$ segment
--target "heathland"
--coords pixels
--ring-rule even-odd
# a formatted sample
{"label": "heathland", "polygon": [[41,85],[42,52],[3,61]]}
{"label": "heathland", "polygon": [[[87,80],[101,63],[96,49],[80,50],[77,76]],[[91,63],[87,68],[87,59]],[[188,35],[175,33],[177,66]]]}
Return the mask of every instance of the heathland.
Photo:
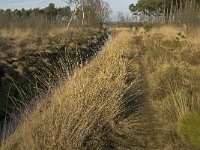
{"label": "heathland", "polygon": [[[128,21],[120,14],[118,23],[109,23],[109,5],[100,0],[87,0],[84,5],[75,0],[73,11],[70,7],[56,8],[54,4],[50,4],[47,8],[30,10],[0,11],[0,59],[0,150],[25,150],[29,149],[38,150],[48,149],[57,150],[112,150],[116,149],[123,150],[131,149],[142,150],[200,150],[200,41],[200,34],[198,26],[194,23],[182,24],[188,20],[181,20],[178,15],[183,14],[185,10],[189,10],[194,15],[199,14],[192,10],[195,3],[184,3],[180,1],[166,3],[166,1],[154,0],[150,3],[145,0],[139,0],[137,5],[130,4],[130,11],[141,11],[145,13],[152,11],[153,17],[146,13],[147,18],[134,25]],[[161,14],[158,10],[164,11],[164,23],[155,19],[156,14]],[[173,14],[179,20],[179,24],[173,20]]]}
{"label": "heathland", "polygon": [[[131,29],[112,29],[113,37],[93,59],[83,66],[76,67],[74,72],[58,86],[54,87],[49,95],[43,96],[37,103],[32,111],[25,112],[21,123],[14,133],[2,142],[2,149],[26,149],[30,147],[33,149],[198,149],[199,145],[199,133],[198,129],[199,111],[200,104],[199,97],[199,51],[198,49],[199,43],[190,37],[185,35],[183,29],[169,26],[159,27],[147,32],[141,28]],[[58,70],[59,74],[67,70]]]}

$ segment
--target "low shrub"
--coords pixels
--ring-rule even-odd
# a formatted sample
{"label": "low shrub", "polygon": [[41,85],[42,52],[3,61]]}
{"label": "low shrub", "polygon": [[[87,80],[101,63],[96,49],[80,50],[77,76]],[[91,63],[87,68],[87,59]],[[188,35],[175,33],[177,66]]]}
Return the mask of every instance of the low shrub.
{"label": "low shrub", "polygon": [[200,126],[199,128],[200,122],[200,114],[198,113],[189,113],[187,114],[180,120],[179,125],[179,133],[181,137],[184,140],[182,141],[188,142],[193,145],[197,147],[198,148],[200,148]]}
{"label": "low shrub", "polygon": [[145,23],[143,26],[143,29],[147,32],[148,32],[153,28],[153,24],[149,23]]}

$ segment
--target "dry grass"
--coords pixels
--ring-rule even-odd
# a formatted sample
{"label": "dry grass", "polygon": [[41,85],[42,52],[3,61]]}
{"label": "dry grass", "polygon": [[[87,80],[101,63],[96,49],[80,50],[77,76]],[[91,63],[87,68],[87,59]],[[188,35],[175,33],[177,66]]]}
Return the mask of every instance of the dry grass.
{"label": "dry grass", "polygon": [[[66,27],[64,26],[60,26],[56,25],[53,27],[49,27],[44,30],[40,29],[26,28],[20,28],[4,29],[0,29],[0,37],[8,38],[21,39],[29,37],[29,36],[36,37],[43,35],[53,36],[58,35],[62,33],[66,33],[68,31]],[[81,28],[71,28],[70,31],[76,32],[80,32],[81,30]]]}
{"label": "dry grass", "polygon": [[165,35],[165,37],[166,37],[170,38],[174,36],[178,33],[183,32],[185,33],[186,32],[184,28],[177,27],[169,25],[168,26],[164,26],[153,28],[150,33],[153,34],[160,34],[158,33]]}
{"label": "dry grass", "polygon": [[196,112],[200,107],[200,96],[196,94],[192,94],[187,91],[184,89],[173,89],[173,93],[172,91],[171,94],[167,96],[166,101],[167,101],[167,105],[166,106],[171,114],[176,114],[172,117],[179,121],[187,114],[190,112]]}
{"label": "dry grass", "polygon": [[85,32],[83,33],[81,28],[71,28],[68,30],[65,28],[67,27],[59,26],[58,25],[54,27],[50,27],[43,31],[35,29],[28,28],[26,29],[16,29],[18,28],[0,30],[0,58],[11,58],[15,57],[18,58],[24,55],[28,55],[28,54],[37,52],[41,53],[45,51],[52,51],[56,49],[60,49],[64,46],[69,46],[68,51],[70,51],[70,49],[75,49],[77,45],[83,47],[81,48],[85,48],[90,44],[95,42],[99,42],[97,41],[104,36],[105,38],[105,32],[102,31],[98,29],[92,28],[87,28]]}
{"label": "dry grass", "polygon": [[1,29],[0,32],[0,37],[4,37],[19,38],[26,37],[34,32],[30,29],[28,29],[24,30],[15,28],[13,29]]}
{"label": "dry grass", "polygon": [[[131,47],[132,34],[128,32],[122,32],[113,38],[112,42],[106,45],[103,50],[97,57],[83,68],[75,71],[73,75],[68,78],[60,87],[55,88],[51,96],[46,98],[38,103],[37,107],[34,111],[22,124],[16,131],[16,132],[3,142],[1,149],[47,149],[66,149],[70,150],[81,149],[111,149],[117,146],[113,142],[116,135],[112,132],[125,130],[122,128],[118,128],[118,124],[123,124],[123,120],[118,120],[114,119],[122,112],[126,111],[123,107],[123,94],[130,90],[133,87],[138,86],[138,79],[137,75],[138,71],[138,65],[133,63],[131,59],[127,56],[132,53]],[[142,92],[138,89],[134,94],[132,91],[126,100],[130,101],[132,96],[135,96]]]}
{"label": "dry grass", "polygon": [[190,29],[189,29],[184,25],[181,27],[174,26],[170,25],[164,25],[166,26],[157,27],[153,28],[150,32],[152,34],[160,34],[164,35],[165,39],[171,39],[172,37],[176,37],[178,35],[182,35],[180,36],[186,37],[188,42],[195,45],[200,44],[199,42],[200,40],[200,28]]}
{"label": "dry grass", "polygon": [[[70,32],[74,33],[78,32],[76,33],[81,33],[83,29],[81,28],[83,27],[72,27],[68,29],[67,30],[66,26],[57,26],[53,27],[50,29],[49,30],[47,33],[47,35],[51,36],[55,36],[63,33],[70,33]],[[93,28],[88,29],[91,30],[95,32],[95,31],[99,31],[98,27],[97,29]]]}
{"label": "dry grass", "polygon": [[[132,29],[111,29],[117,35],[113,37],[112,42],[107,44],[94,60],[88,63],[85,67],[75,70],[73,74],[66,80],[62,80],[61,85],[57,87],[53,87],[53,92],[39,103],[31,115],[27,117],[20,127],[3,143],[2,149],[26,149],[30,147],[33,149],[98,149],[138,149],[142,147],[147,149],[162,147],[173,147],[170,149],[180,149],[182,148],[193,149],[193,147],[183,144],[177,136],[177,126],[179,121],[189,112],[195,113],[199,111],[200,107],[199,90],[200,79],[199,68],[199,55],[198,44],[190,42],[189,37],[183,37],[184,31],[182,28],[176,28],[169,26],[154,29],[147,33],[140,29],[136,31]],[[139,100],[138,95],[144,100],[148,99],[151,103],[147,102],[148,106],[144,105],[140,108],[132,100]],[[54,72],[63,77],[65,73],[61,75],[65,69],[63,62],[61,67]],[[142,97],[141,94],[145,88],[148,88],[148,96]],[[134,113],[128,109],[138,110]],[[143,105],[140,101],[138,105]]]}
{"label": "dry grass", "polygon": [[[137,44],[139,48],[143,51],[145,59],[145,64],[147,71],[147,77],[149,84],[149,99],[152,103],[152,105],[157,112],[158,120],[160,120],[160,127],[163,131],[163,135],[166,134],[166,141],[172,138],[178,141],[172,145],[179,143],[177,136],[172,136],[177,134],[178,123],[187,113],[192,112],[199,112],[200,108],[199,85],[200,84],[199,79],[200,75],[197,70],[199,70],[199,57],[200,53],[199,48],[199,42],[194,42],[190,36],[186,34],[185,28],[181,28],[170,26],[158,27],[153,28],[150,32],[146,33],[138,33],[138,40]],[[181,144],[176,148],[180,148],[184,144]],[[171,141],[172,144],[175,141]],[[198,34],[198,39],[200,36]]]}

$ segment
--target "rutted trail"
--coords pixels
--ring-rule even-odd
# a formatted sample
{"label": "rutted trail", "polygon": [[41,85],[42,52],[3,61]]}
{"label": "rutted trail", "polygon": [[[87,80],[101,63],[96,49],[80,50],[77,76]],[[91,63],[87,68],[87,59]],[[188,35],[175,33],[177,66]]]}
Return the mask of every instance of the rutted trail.
{"label": "rutted trail", "polygon": [[134,59],[137,61],[139,68],[139,74],[141,82],[140,83],[143,90],[143,94],[139,97],[137,99],[139,103],[137,110],[136,116],[133,114],[133,120],[138,120],[138,126],[134,126],[134,129],[132,133],[130,133],[132,138],[132,147],[129,149],[145,150],[164,149],[165,145],[162,140],[164,140],[158,135],[162,132],[159,128],[158,123],[155,116],[155,110],[152,108],[151,103],[149,99],[149,85],[148,81],[147,68],[145,62],[145,53],[146,55],[145,49],[140,48],[140,44],[141,40],[139,36],[134,36],[133,39],[132,43],[132,47],[133,51],[132,54],[135,54],[136,58]]}
{"label": "rutted trail", "polygon": [[[162,150],[160,149],[169,150],[177,149],[188,150],[194,150],[195,148],[182,142],[180,138],[174,130],[169,127],[171,122],[167,122],[166,117],[164,113],[166,113],[164,109],[167,109],[162,106],[161,102],[156,102],[152,96],[152,91],[151,91],[153,87],[150,87],[149,83],[151,80],[149,77],[149,66],[153,65],[147,61],[149,53],[148,52],[152,48],[148,48],[150,40],[149,39],[149,35],[140,35],[140,34],[134,36],[132,45],[133,45],[135,53],[138,53],[138,61],[139,67],[142,83],[144,87],[145,92],[145,96],[143,98],[144,103],[142,103],[143,105],[142,109],[140,109],[141,113],[139,115],[140,121],[140,125],[135,128],[136,131],[140,131],[133,135],[134,138],[135,136],[135,143],[136,143],[133,149],[156,150]],[[162,53],[161,56],[159,57],[162,57]]]}

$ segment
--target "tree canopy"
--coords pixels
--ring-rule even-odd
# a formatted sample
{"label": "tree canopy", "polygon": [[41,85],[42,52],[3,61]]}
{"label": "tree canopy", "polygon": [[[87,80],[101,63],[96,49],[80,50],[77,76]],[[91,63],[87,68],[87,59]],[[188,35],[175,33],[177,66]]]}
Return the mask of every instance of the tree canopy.
{"label": "tree canopy", "polygon": [[159,9],[162,8],[163,0],[139,0],[137,4],[136,5],[132,4],[129,5],[129,10],[133,12],[136,11],[141,11],[145,10],[154,11]]}
{"label": "tree canopy", "polygon": [[[181,18],[188,18],[188,15],[193,18],[195,17],[197,20],[199,15],[200,0],[138,0],[138,2],[135,6],[135,4],[130,4],[129,6],[129,10],[134,13],[137,12],[152,13],[162,13],[166,22],[171,21],[175,21],[174,17],[175,19],[176,17],[179,21],[184,20]],[[187,12],[187,16],[186,14]]]}

